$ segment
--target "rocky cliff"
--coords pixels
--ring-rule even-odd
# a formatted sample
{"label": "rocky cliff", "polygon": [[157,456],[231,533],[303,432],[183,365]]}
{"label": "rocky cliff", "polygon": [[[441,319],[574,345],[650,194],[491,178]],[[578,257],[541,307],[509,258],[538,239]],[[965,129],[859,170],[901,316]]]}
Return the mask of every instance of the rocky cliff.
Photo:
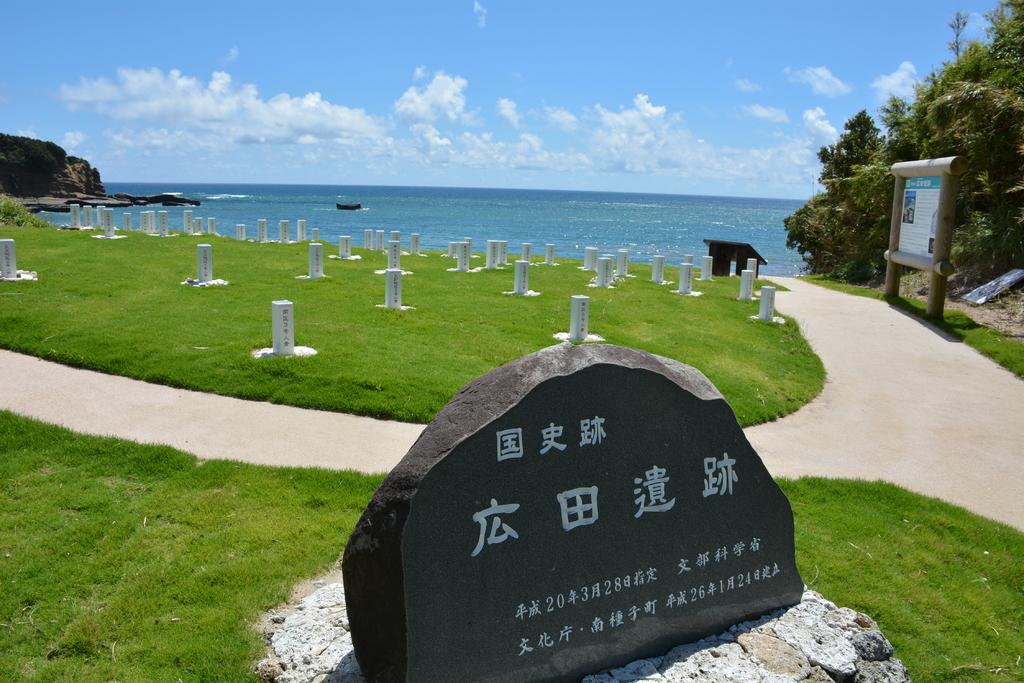
{"label": "rocky cliff", "polygon": [[16,197],[51,197],[64,198],[101,197],[106,195],[99,172],[83,159],[67,155],[64,149],[54,143],[25,137],[0,134],[0,192]]}

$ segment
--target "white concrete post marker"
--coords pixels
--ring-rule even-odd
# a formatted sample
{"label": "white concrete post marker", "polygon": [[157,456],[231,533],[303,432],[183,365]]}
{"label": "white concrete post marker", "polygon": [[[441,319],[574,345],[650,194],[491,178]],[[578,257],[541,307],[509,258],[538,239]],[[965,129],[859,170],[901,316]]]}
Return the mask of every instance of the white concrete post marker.
{"label": "white concrete post marker", "polygon": [[272,341],[274,354],[280,356],[294,355],[294,307],[292,302],[287,300],[272,301]]}
{"label": "white concrete post marker", "polygon": [[572,295],[570,301],[570,323],[568,332],[560,332],[553,335],[556,340],[573,342],[603,341],[602,337],[589,333],[589,297],[584,295]]}
{"label": "white concrete post marker", "polygon": [[324,277],[323,266],[323,255],[322,244],[318,243],[310,243],[308,249],[308,273],[304,279],[319,279]]}
{"label": "white concrete post marker", "polygon": [[551,243],[547,243],[545,246],[545,265],[554,266],[560,265],[555,262],[555,245]]}
{"label": "white concrete post marker", "polygon": [[182,227],[182,231],[186,234],[192,234],[192,210],[184,210],[183,213]]}
{"label": "white concrete post marker", "polygon": [[311,232],[312,232],[312,240],[315,241],[319,241],[320,237],[319,232],[319,228],[313,228]]}
{"label": "white concrete post marker", "polygon": [[70,227],[76,228],[81,226],[80,205],[76,204],[69,205],[70,213]]}
{"label": "white concrete post marker", "polygon": [[654,283],[661,285],[664,281],[664,267],[665,257],[662,255],[654,255],[652,259],[652,274],[651,278]]}
{"label": "white concrete post marker", "polygon": [[761,288],[760,293],[760,303],[759,314],[750,318],[780,324],[785,324],[785,318],[774,316],[774,300],[776,291],[775,287],[766,285]]}
{"label": "white concrete post marker", "polygon": [[400,231],[391,231],[390,236],[390,240],[396,241],[400,241]]}
{"label": "white concrete post marker", "polygon": [[420,253],[420,249],[421,235],[418,233],[412,233],[410,236],[410,251],[411,255],[416,256],[426,256]]}
{"label": "white concrete post marker", "polygon": [[240,241],[246,241],[246,228],[244,224],[236,224],[236,239]]}
{"label": "white concrete post marker", "polygon": [[385,303],[376,305],[379,308],[384,308],[402,311],[413,310],[413,307],[402,305],[402,271],[399,269],[387,269],[385,272]]}
{"label": "white concrete post marker", "polygon": [[611,288],[612,276],[612,259],[609,255],[598,258],[596,267],[597,273],[594,286],[598,288]]}
{"label": "white concrete post marker", "polygon": [[122,230],[127,232],[132,230],[132,214],[128,213],[124,213],[122,221]]}
{"label": "white concrete post marker", "polygon": [[15,240],[10,238],[0,239],[0,280],[5,281],[32,281],[37,280],[37,273],[29,271],[18,271],[17,266]]}
{"label": "white concrete post marker", "polygon": [[213,280],[212,246],[208,244],[199,244],[197,247],[197,280],[202,284]]}
{"label": "white concrete post marker", "polygon": [[751,301],[753,296],[753,284],[754,274],[752,270],[744,269],[741,273],[740,292],[738,297],[740,301]]}
{"label": "white concrete post marker", "polygon": [[518,296],[539,296],[540,293],[529,289],[529,262],[521,259],[515,262],[514,267],[514,286],[513,291],[507,292],[503,293]]}
{"label": "white concrete post marker", "polygon": [[532,254],[532,243],[523,243],[522,246],[521,260],[528,262],[530,262]]}
{"label": "white concrete post marker", "polygon": [[83,207],[83,216],[82,227],[92,227],[92,217],[93,207],[87,205]]}
{"label": "white concrete post marker", "polygon": [[279,242],[283,244],[287,244],[290,240],[289,229],[289,222],[286,220],[279,220]]}
{"label": "white concrete post marker", "polygon": [[498,262],[498,266],[501,267],[508,265],[508,241],[504,240],[499,240]]}
{"label": "white concrete post marker", "polygon": [[306,219],[297,219],[297,241],[301,242],[306,240]]}
{"label": "white concrete post marker", "polygon": [[497,267],[498,254],[499,246],[497,240],[486,240],[485,247],[485,269],[496,269]]}
{"label": "white concrete post marker", "polygon": [[388,241],[387,258],[387,269],[389,270],[396,269],[401,270],[401,248],[400,241],[396,239],[393,239]]}
{"label": "white concrete post marker", "polygon": [[683,258],[683,263],[689,264],[693,265],[693,260],[694,258],[692,254],[686,254]]}
{"label": "white concrete post marker", "polygon": [[257,242],[263,243],[268,241],[268,236],[267,223],[266,219],[257,219]]}
{"label": "white concrete post marker", "polygon": [[758,260],[755,258],[748,258],[746,269],[752,271],[754,280],[758,278]]}
{"label": "white concrete post marker", "polygon": [[584,247],[584,255],[583,264],[580,269],[586,271],[596,271],[597,266],[598,250],[596,247]]}
{"label": "white concrete post marker", "polygon": [[293,302],[289,300],[272,301],[272,347],[254,350],[251,355],[255,358],[284,357],[303,357],[316,355],[316,350],[312,348],[303,346],[295,346],[295,327]]}
{"label": "white concrete post marker", "polygon": [[385,230],[376,230],[375,237],[376,235],[376,249],[382,252],[385,248]]}
{"label": "white concrete post marker", "polygon": [[680,279],[677,293],[686,296],[701,296],[703,292],[696,292],[692,290],[693,266],[691,263],[682,263],[680,266]]}
{"label": "white concrete post marker", "polygon": [[455,269],[448,269],[449,271],[462,272],[469,272],[469,244],[463,241],[453,243],[455,256],[457,263]]}
{"label": "white concrete post marker", "polygon": [[339,236],[339,250],[338,255],[332,255],[328,258],[334,259],[347,260],[361,260],[361,256],[357,255],[352,255],[351,250],[351,237],[347,235]]}
{"label": "white concrete post marker", "polygon": [[700,281],[712,281],[713,256],[702,256],[701,273]]}
{"label": "white concrete post marker", "polygon": [[617,256],[616,269],[615,276],[618,278],[624,278],[629,277],[628,270],[628,249],[617,249]]}
{"label": "white concrete post marker", "polygon": [[366,249],[372,249],[373,245],[373,229],[364,229],[363,234],[363,247]]}
{"label": "white concrete post marker", "polygon": [[209,217],[207,220],[207,231],[209,235],[216,236],[218,235],[217,230],[217,222],[215,218]]}

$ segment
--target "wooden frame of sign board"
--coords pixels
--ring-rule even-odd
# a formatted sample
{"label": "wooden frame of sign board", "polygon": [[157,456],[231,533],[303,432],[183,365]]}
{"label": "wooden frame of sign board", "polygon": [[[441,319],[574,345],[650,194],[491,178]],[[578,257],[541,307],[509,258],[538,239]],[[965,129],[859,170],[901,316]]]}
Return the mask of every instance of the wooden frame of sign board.
{"label": "wooden frame of sign board", "polygon": [[[955,206],[959,185],[959,178],[967,169],[967,160],[961,156],[895,163],[890,167],[895,179],[889,246],[884,255],[887,261],[885,293],[891,296],[899,296],[899,265],[930,272],[930,279],[927,312],[928,316],[942,316],[948,277],[956,270],[949,259],[955,216]],[[929,215],[927,210],[934,207],[928,220],[919,220]],[[903,230],[904,226],[913,226],[913,231]],[[923,200],[918,207],[918,196]]]}

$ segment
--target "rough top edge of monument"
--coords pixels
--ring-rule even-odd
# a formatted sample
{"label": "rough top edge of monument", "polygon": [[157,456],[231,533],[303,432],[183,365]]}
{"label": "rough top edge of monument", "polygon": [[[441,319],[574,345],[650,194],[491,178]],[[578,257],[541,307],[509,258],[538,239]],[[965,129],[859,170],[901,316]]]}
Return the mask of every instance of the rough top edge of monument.
{"label": "rough top edge of monument", "polygon": [[968,165],[966,157],[960,156],[951,156],[939,158],[897,162],[890,167],[891,173],[901,177],[917,177],[934,175],[940,173],[945,173],[956,176],[961,175],[966,172]]}
{"label": "rough top edge of monument", "polygon": [[[392,480],[398,484],[406,474],[414,475],[417,481],[424,471],[424,466],[439,461],[464,440],[512,408],[541,383],[556,377],[567,376],[591,366],[609,364],[639,370],[646,370],[660,374],[702,401],[724,400],[723,396],[700,371],[679,361],[632,348],[608,344],[576,345],[566,342],[547,347],[512,361],[472,381],[461,389],[425,429],[403,459],[392,471]],[[448,448],[440,448],[439,444],[449,444]]]}

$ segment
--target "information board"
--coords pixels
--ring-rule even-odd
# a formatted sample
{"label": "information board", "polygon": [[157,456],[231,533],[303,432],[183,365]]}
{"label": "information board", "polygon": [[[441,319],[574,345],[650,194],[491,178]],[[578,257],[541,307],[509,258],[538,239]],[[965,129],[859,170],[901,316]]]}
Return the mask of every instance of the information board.
{"label": "information board", "polygon": [[926,176],[907,178],[903,199],[900,229],[899,251],[928,257],[934,253],[934,244],[938,219],[939,202],[941,186],[941,176]]}

